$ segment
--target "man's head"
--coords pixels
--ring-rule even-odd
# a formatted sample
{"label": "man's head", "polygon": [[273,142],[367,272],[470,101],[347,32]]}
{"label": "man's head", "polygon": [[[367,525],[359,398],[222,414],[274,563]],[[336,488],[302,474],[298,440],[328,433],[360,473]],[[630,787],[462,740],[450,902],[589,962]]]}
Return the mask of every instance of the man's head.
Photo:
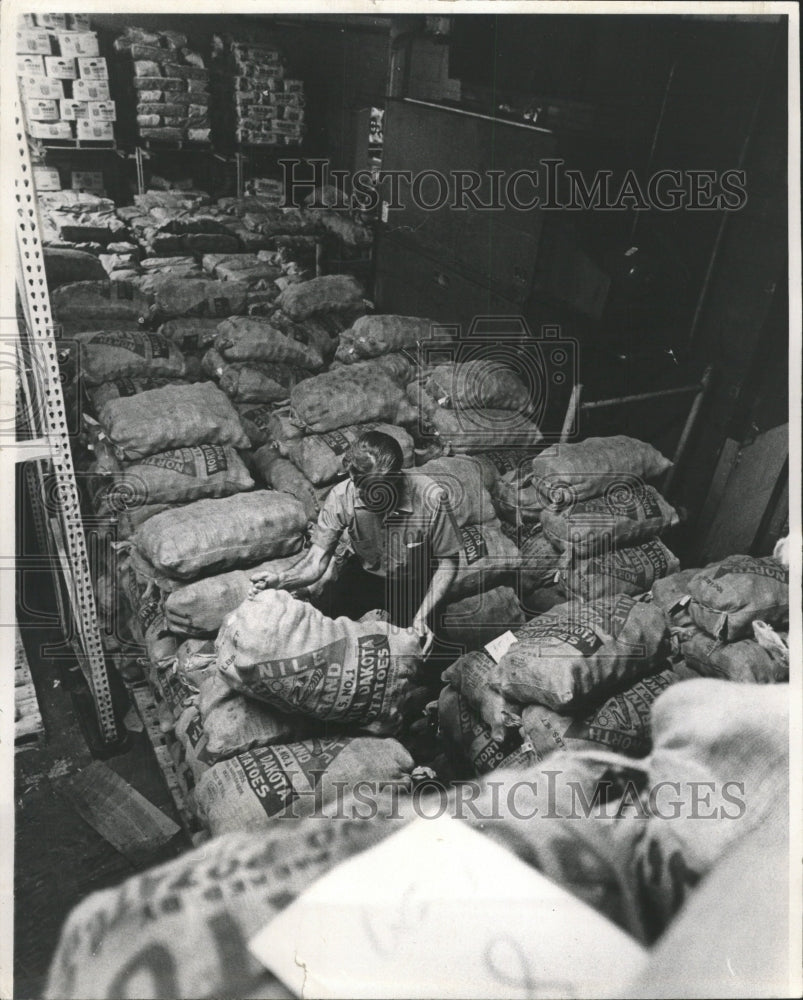
{"label": "man's head", "polygon": [[393,509],[397,504],[399,496],[399,488],[403,457],[402,449],[397,441],[391,436],[378,431],[367,431],[361,435],[344,456],[344,465],[354,483],[361,501],[371,509],[387,512]]}

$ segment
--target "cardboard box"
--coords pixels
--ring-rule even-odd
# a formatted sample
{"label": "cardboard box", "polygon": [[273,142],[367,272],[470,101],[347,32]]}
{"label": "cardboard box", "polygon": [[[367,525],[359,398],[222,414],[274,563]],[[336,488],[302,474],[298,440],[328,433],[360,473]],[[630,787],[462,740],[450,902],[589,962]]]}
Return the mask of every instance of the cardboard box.
{"label": "cardboard box", "polygon": [[58,169],[50,167],[42,166],[32,166],[32,171],[36,192],[52,191],[61,190],[61,183]]}
{"label": "cardboard box", "polygon": [[72,123],[59,121],[57,122],[48,122],[30,121],[28,124],[28,132],[32,137],[40,139],[70,139],[74,137],[72,127]]}
{"label": "cardboard box", "polygon": [[80,100],[89,101],[106,101],[110,99],[110,93],[108,81],[102,80],[92,80],[76,79],[72,84],[73,97]]}
{"label": "cardboard box", "polygon": [[89,117],[91,121],[111,122],[116,121],[116,105],[114,101],[110,100],[92,101],[88,103],[89,111]]}
{"label": "cardboard box", "polygon": [[17,55],[17,75],[21,77],[41,76],[45,75],[44,56],[28,55]]}
{"label": "cardboard box", "polygon": [[72,32],[58,32],[56,36],[61,56],[73,57],[90,57],[99,55],[99,50],[97,34],[93,32]]}
{"label": "cardboard box", "polygon": [[84,140],[101,141],[99,140],[110,141],[114,139],[114,130],[112,122],[102,122],[78,119],[76,122],[76,134],[79,139]]}
{"label": "cardboard box", "polygon": [[45,98],[58,100],[64,98],[64,88],[63,81],[43,76],[28,76],[19,78],[19,87],[23,98]]}
{"label": "cardboard box", "polygon": [[16,50],[18,54],[29,54],[50,55],[53,50],[51,44],[51,36],[47,31],[36,29],[24,29],[16,31]]}
{"label": "cardboard box", "polygon": [[79,74],[82,79],[101,80],[108,80],[108,71],[106,59],[101,57],[84,56],[77,59]]}
{"label": "cardboard box", "polygon": [[39,13],[33,16],[38,27],[55,31],[67,29],[67,20],[69,15],[65,14],[51,13]]}
{"label": "cardboard box", "polygon": [[69,98],[67,99],[62,99],[59,103],[61,119],[67,121],[72,121],[89,118],[89,102]]}
{"label": "cardboard box", "polygon": [[36,28],[37,24],[36,15],[32,14],[21,14],[18,18],[17,30],[22,30]]}
{"label": "cardboard box", "polygon": [[74,171],[71,173],[70,186],[73,190],[78,190],[89,191],[95,193],[105,193],[103,173],[100,171]]}
{"label": "cardboard box", "polygon": [[45,56],[44,61],[46,75],[54,78],[74,80],[77,76],[76,60],[73,58],[57,56]]}
{"label": "cardboard box", "polygon": [[26,116],[29,121],[59,121],[60,117],[59,104],[57,100],[47,99],[30,98],[25,101],[25,106]]}
{"label": "cardboard box", "polygon": [[66,15],[68,19],[68,26],[71,30],[78,31],[89,31],[91,26],[90,23],[90,15],[86,14],[69,14],[71,15]]}

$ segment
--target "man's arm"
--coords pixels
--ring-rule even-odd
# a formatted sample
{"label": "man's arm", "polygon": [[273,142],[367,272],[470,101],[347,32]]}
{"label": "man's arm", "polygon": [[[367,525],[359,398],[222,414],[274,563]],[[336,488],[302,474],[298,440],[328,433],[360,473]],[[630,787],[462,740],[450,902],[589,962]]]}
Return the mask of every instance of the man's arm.
{"label": "man's arm", "polygon": [[313,543],[310,548],[297,563],[284,571],[266,570],[255,574],[251,577],[252,591],[268,589],[277,589],[296,590],[317,582],[325,573],[331,559],[331,553],[319,545]]}
{"label": "man's arm", "polygon": [[428,634],[427,620],[432,612],[440,605],[446,596],[457,574],[458,566],[458,555],[451,555],[440,559],[433,575],[428,589],[417,612],[413,621],[413,628],[422,636]]}

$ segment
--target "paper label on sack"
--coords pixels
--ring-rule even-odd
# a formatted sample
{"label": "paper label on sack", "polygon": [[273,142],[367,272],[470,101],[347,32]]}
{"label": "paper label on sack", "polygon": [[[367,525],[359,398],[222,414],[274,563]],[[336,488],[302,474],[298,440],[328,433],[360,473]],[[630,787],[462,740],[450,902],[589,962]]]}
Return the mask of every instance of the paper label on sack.
{"label": "paper label on sack", "polygon": [[419,818],[368,851],[342,863],[314,884],[249,941],[249,950],[298,997],[330,998],[538,998],[621,995],[622,987],[643,969],[648,954],[636,941],[584,903],[498,845],[460,821],[446,816],[430,820]]}
{"label": "paper label on sack", "polygon": [[508,630],[485,645],[484,649],[494,661],[498,663],[508,650],[513,645],[518,641],[512,631]]}

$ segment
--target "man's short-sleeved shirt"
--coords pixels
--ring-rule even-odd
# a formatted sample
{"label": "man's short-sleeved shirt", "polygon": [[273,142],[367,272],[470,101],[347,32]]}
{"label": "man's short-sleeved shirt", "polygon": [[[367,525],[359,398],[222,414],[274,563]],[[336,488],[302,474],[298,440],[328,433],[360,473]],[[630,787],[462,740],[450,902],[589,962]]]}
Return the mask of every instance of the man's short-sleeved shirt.
{"label": "man's short-sleeved shirt", "polygon": [[384,576],[419,572],[427,568],[427,562],[457,555],[461,547],[461,538],[453,515],[447,506],[445,492],[430,478],[415,472],[401,475],[397,502],[388,513],[378,513],[365,506],[351,480],[345,480],[333,488],[326,499],[311,537],[311,541],[331,553],[336,546],[344,529],[348,530],[352,549],[366,571]]}

